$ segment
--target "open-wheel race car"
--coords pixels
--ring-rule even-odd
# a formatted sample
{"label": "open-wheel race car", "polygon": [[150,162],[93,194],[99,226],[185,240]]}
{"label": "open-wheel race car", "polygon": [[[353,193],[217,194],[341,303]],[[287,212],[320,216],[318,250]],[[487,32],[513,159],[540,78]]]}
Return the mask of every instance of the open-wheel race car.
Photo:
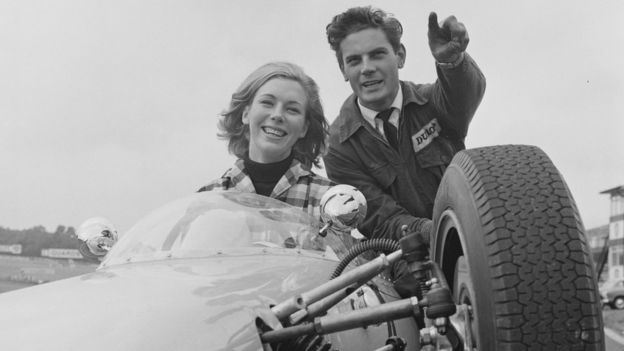
{"label": "open-wheel race car", "polygon": [[[599,294],[581,219],[562,176],[542,150],[531,146],[505,145],[468,150],[458,153],[444,174],[436,199],[429,250],[423,250],[422,236],[409,233],[398,242],[376,239],[357,241],[338,235],[332,228],[355,226],[364,213],[366,204],[357,189],[343,185],[329,191],[322,201],[324,225],[296,208],[262,196],[232,192],[197,193],[164,206],[136,224],[116,242],[111,228],[87,231],[81,235],[91,253],[108,252],[96,272],[0,295],[0,345],[7,350],[325,350],[605,350]],[[406,294],[396,292],[393,270],[398,265],[418,283]]]}

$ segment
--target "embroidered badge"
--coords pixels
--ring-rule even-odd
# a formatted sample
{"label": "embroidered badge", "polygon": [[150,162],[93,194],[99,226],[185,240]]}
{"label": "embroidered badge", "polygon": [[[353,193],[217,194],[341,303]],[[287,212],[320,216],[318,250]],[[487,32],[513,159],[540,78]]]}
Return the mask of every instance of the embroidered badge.
{"label": "embroidered badge", "polygon": [[435,137],[439,136],[441,129],[437,119],[433,119],[426,125],[420,130],[411,137],[414,151],[416,153],[418,152],[430,144]]}

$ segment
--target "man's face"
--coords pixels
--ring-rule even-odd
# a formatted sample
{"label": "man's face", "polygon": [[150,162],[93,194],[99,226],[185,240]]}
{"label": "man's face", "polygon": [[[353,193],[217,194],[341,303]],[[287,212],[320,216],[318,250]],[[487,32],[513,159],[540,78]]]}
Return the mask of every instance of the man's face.
{"label": "man's face", "polygon": [[399,84],[398,69],[402,67],[405,59],[405,51],[402,45],[397,52],[395,52],[383,31],[376,28],[368,28],[348,35],[340,44],[343,65],[342,71],[345,78],[349,81],[353,91],[358,97],[361,104],[366,107],[377,111],[381,111],[390,107],[398,91]]}

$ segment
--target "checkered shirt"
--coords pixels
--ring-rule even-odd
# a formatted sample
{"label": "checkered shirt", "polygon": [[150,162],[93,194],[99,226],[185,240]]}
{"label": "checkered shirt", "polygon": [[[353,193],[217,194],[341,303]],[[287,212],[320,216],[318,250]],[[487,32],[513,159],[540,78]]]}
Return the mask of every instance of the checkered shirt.
{"label": "checkered shirt", "polygon": [[[320,218],[320,201],[323,194],[331,187],[335,185],[332,181],[316,174],[309,170],[305,170],[299,160],[293,159],[289,169],[284,174],[277,183],[272,191],[270,197],[274,198],[300,208],[307,212],[315,218]],[[199,189],[198,192],[204,191],[233,190],[243,192],[256,193],[252,180],[246,172],[244,166],[244,160],[238,159],[233,166],[220,178],[213,181]]]}

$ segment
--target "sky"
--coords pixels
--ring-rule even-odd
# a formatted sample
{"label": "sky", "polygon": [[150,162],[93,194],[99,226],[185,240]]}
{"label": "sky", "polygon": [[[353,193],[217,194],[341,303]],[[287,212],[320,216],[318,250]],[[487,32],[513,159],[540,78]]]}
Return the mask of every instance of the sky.
{"label": "sky", "polygon": [[280,0],[265,1],[81,0],[7,0],[0,3],[0,227],[24,230],[40,224],[52,232],[59,225],[78,227],[85,219],[99,215],[110,219],[122,233],[150,211],[174,199],[188,195],[211,180],[220,177],[234,161],[223,140],[216,138],[218,114],[227,106],[232,92],[254,68],[274,60],[297,62],[319,85],[327,119],[332,122],[349,91],[325,38],[325,27],[332,17],[352,6],[373,5],[394,14],[403,23],[407,60],[399,78],[420,83],[435,81],[435,64],[426,42],[428,12],[436,11],[440,20],[453,14],[466,26],[471,40],[467,50],[487,77],[487,91],[470,127],[466,141],[467,148],[505,144],[535,144],[547,153],[564,177],[576,201],[587,229],[609,223],[609,198],[600,191],[624,184],[624,104],[624,74],[623,55],[624,31],[620,25],[624,2],[617,0],[594,2],[575,0],[529,1],[464,1],[405,0],[371,2],[326,0],[308,1]]}

